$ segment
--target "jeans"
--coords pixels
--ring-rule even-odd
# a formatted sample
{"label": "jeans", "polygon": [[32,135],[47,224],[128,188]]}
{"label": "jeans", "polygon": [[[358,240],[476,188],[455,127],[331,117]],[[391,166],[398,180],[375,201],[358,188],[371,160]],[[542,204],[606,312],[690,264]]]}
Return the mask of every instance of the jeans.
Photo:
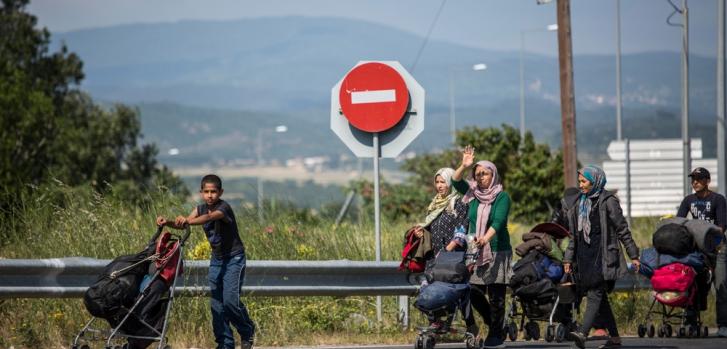
{"label": "jeans", "polygon": [[714,275],[714,284],[716,296],[716,322],[719,327],[727,327],[727,245],[722,245],[717,254]]}
{"label": "jeans", "polygon": [[230,325],[234,326],[243,340],[252,341],[255,330],[254,322],[250,319],[247,309],[240,299],[240,291],[244,280],[246,264],[246,257],[244,252],[235,255],[223,258],[212,257],[210,261],[208,280],[211,291],[211,307],[213,331],[218,348],[235,348],[235,343],[233,333]]}
{"label": "jeans", "polygon": [[601,323],[607,330],[611,337],[619,337],[619,335],[614,316],[608,298],[607,289],[612,288],[612,285],[607,285],[608,282],[602,284],[602,287],[597,287],[586,290],[586,308],[583,318],[583,322],[579,331],[587,336],[592,328],[597,316],[598,316]]}
{"label": "jeans", "polygon": [[485,323],[489,329],[487,337],[504,338],[504,324],[505,310],[506,284],[495,284],[483,285],[471,284],[472,288],[470,296],[472,307],[482,316]]}

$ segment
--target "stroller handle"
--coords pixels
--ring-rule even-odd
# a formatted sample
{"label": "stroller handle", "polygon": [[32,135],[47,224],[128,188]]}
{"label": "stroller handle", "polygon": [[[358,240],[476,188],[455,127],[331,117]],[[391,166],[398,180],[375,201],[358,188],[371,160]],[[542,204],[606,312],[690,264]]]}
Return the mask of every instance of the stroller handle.
{"label": "stroller handle", "polygon": [[185,232],[180,242],[183,246],[185,244],[191,233],[190,225],[189,224],[185,224],[184,228]]}
{"label": "stroller handle", "polygon": [[152,245],[156,244],[156,241],[160,235],[164,227],[165,226],[162,225],[158,226],[156,231],[155,233],[149,241],[148,245]]}

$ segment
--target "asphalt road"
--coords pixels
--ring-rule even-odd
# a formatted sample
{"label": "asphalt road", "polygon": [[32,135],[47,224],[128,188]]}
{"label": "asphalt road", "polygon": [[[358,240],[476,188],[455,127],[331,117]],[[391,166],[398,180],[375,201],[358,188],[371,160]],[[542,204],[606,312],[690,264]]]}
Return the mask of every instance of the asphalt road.
{"label": "asphalt road", "polygon": [[[727,349],[727,338],[710,337],[706,338],[691,339],[685,338],[651,338],[623,337],[623,349],[656,349],[660,348],[669,349],[686,348],[715,349]],[[570,348],[575,348],[571,342],[566,342],[558,343],[554,342],[550,343],[541,340],[539,341],[527,341],[505,342],[507,348],[545,348],[549,349]],[[352,346],[330,346],[308,347],[306,348],[327,349],[413,349],[413,343],[405,345],[374,345]],[[463,342],[459,343],[438,343],[434,348],[466,348]],[[592,340],[587,343],[586,348],[596,348],[605,342],[605,340]],[[279,346],[275,349],[281,349]]]}

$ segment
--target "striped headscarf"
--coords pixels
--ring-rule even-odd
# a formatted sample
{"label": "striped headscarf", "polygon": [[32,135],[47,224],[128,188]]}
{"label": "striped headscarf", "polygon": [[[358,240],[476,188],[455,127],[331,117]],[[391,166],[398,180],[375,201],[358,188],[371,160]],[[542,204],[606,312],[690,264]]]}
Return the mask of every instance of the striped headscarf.
{"label": "striped headscarf", "polygon": [[580,196],[577,227],[579,231],[583,231],[584,235],[584,239],[586,243],[590,244],[590,235],[591,227],[589,218],[592,206],[592,199],[598,197],[604,188],[607,181],[605,173],[601,168],[595,165],[588,165],[581,169],[578,173],[591,183],[592,187],[588,193],[581,193]]}

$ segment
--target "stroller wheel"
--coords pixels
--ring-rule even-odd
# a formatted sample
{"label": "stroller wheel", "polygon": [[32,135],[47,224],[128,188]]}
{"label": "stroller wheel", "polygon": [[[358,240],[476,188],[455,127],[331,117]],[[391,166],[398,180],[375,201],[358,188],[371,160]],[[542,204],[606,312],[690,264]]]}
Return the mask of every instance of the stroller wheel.
{"label": "stroller wheel", "polygon": [[548,325],[546,328],[545,342],[550,342],[554,341],[555,337],[555,325]]}
{"label": "stroller wheel", "polygon": [[663,325],[659,327],[657,331],[657,335],[660,339],[661,338],[665,337],[665,332],[664,327]]}
{"label": "stroller wheel", "polygon": [[645,324],[639,324],[637,330],[638,336],[641,338],[645,337],[647,330],[647,328]]}
{"label": "stroller wheel", "polygon": [[511,323],[507,326],[507,330],[506,333],[508,334],[508,338],[512,341],[516,341],[517,340],[518,332],[518,328],[516,323],[514,322],[509,322]]}
{"label": "stroller wheel", "polygon": [[667,338],[672,337],[673,332],[670,324],[664,324],[665,334],[665,335]]}
{"label": "stroller wheel", "polygon": [[468,334],[466,337],[465,341],[466,347],[468,349],[474,349],[479,348],[477,341],[474,335]]}
{"label": "stroller wheel", "polygon": [[423,339],[422,343],[423,349],[433,349],[435,345],[435,341],[434,337],[426,336],[424,336]]}
{"label": "stroller wheel", "polygon": [[652,324],[650,324],[648,328],[647,334],[649,338],[653,338],[655,335],[655,326]]}
{"label": "stroller wheel", "polygon": [[704,337],[708,337],[709,335],[709,331],[707,326],[704,326],[703,329],[702,336]]}
{"label": "stroller wheel", "polygon": [[541,338],[540,329],[539,325],[535,322],[534,321],[530,321],[529,323],[530,325],[531,336],[533,340],[537,341],[538,340]]}
{"label": "stroller wheel", "polygon": [[414,347],[414,349],[423,349],[423,338],[421,334],[418,334],[415,340]]}
{"label": "stroller wheel", "polygon": [[561,323],[560,323],[556,325],[555,334],[555,338],[556,342],[561,343],[565,338],[567,334],[567,327]]}
{"label": "stroller wheel", "polygon": [[678,337],[682,338],[685,337],[686,337],[687,331],[686,333],[686,328],[684,326],[680,326],[678,332]]}
{"label": "stroller wheel", "polygon": [[699,327],[695,325],[690,325],[688,331],[688,337],[691,338],[696,338],[700,336],[700,329]]}

